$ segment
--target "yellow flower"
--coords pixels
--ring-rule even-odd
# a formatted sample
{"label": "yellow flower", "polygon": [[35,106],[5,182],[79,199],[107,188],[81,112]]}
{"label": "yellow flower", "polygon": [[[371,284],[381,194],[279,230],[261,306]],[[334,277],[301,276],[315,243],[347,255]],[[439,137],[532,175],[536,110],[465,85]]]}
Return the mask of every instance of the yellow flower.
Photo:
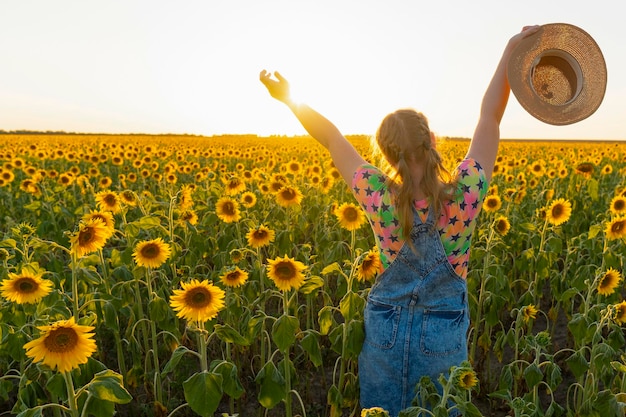
{"label": "yellow flower", "polygon": [[457,387],[465,390],[469,390],[478,384],[478,379],[473,369],[463,367],[458,371],[456,376],[455,381]]}
{"label": "yellow flower", "polygon": [[334,213],[338,220],[340,225],[345,229],[351,231],[356,230],[362,226],[367,222],[367,218],[360,207],[354,204],[350,203],[344,203],[335,209]]}
{"label": "yellow flower", "polygon": [[37,362],[41,361],[52,369],[56,369],[60,372],[68,372],[82,364],[86,363],[88,359],[96,350],[96,344],[93,338],[95,333],[90,333],[95,327],[78,325],[75,323],[74,316],[67,320],[60,320],[48,326],[41,326],[37,328],[43,333],[39,338],[31,341],[25,344],[26,355]]}
{"label": "yellow flower", "polygon": [[500,235],[505,236],[509,231],[511,226],[509,220],[504,216],[499,216],[496,220],[494,226],[495,229]]}
{"label": "yellow flower", "polygon": [[95,199],[100,209],[109,211],[113,213],[117,213],[121,211],[122,207],[120,198],[116,192],[110,191],[102,191],[95,194]]}
{"label": "yellow flower", "polygon": [[217,316],[218,312],[224,309],[225,305],[224,301],[225,295],[224,291],[206,280],[200,281],[194,279],[187,283],[181,283],[182,289],[177,289],[173,290],[173,294],[170,298],[170,306],[175,310],[178,317],[191,321],[202,323],[211,320]]}
{"label": "yellow flower", "polygon": [[225,190],[226,194],[230,196],[239,194],[247,188],[245,182],[238,178],[233,176],[229,179],[225,181]]}
{"label": "yellow flower", "polygon": [[357,279],[360,281],[369,280],[375,277],[380,270],[381,264],[379,253],[377,249],[372,249],[367,252],[357,270]]}
{"label": "yellow flower", "polygon": [[584,162],[579,164],[578,164],[575,169],[576,173],[581,175],[586,178],[590,178],[593,174],[594,170],[594,166],[592,163]]}
{"label": "yellow flower", "polygon": [[198,222],[198,217],[197,213],[193,210],[192,209],[188,209],[188,210],[181,211],[179,215],[179,219],[183,222],[187,222],[192,225],[196,225]]}
{"label": "yellow flower", "polygon": [[621,275],[620,272],[610,267],[606,272],[600,279],[598,284],[597,289],[598,294],[607,296],[613,294],[619,283],[621,279]]}
{"label": "yellow flower", "polygon": [[534,305],[530,304],[522,308],[523,321],[526,323],[530,321],[531,319],[535,319],[537,315],[538,311],[537,309]]}
{"label": "yellow flower", "polygon": [[605,231],[606,236],[610,240],[621,239],[626,237],[626,216],[620,216],[615,218],[608,222]]}
{"label": "yellow flower", "polygon": [[111,212],[107,211],[93,211],[93,210],[86,214],[80,219],[84,222],[88,222],[94,219],[100,219],[108,230],[109,236],[108,234],[107,239],[113,235],[115,231],[115,221],[113,216]]}
{"label": "yellow flower", "polygon": [[41,278],[41,273],[37,274],[25,269],[20,274],[8,273],[8,279],[3,280],[0,284],[0,294],[9,301],[21,304],[27,303],[32,304],[36,304],[44,297],[48,295],[51,291],[53,286],[53,282],[49,280]]}
{"label": "yellow flower", "polygon": [[221,275],[220,279],[223,284],[229,287],[238,287],[244,284],[248,279],[248,272],[242,270],[238,267],[235,268]]}
{"label": "yellow flower", "polygon": [[145,267],[156,268],[162,265],[168,259],[171,254],[171,247],[160,238],[139,242],[135,247],[133,254],[134,259],[137,265]]}
{"label": "yellow flower", "polygon": [[280,188],[276,194],[276,200],[279,205],[283,207],[288,207],[298,205],[301,203],[303,196],[301,192],[296,188],[291,186],[286,185]]}
{"label": "yellow flower", "polygon": [[613,306],[615,310],[614,319],[616,323],[621,325],[622,324],[626,323],[626,301],[622,301],[621,303],[614,305]]}
{"label": "yellow flower", "polygon": [[361,412],[360,417],[389,417],[389,413],[387,411],[380,407],[371,407],[373,408],[362,409]]}
{"label": "yellow flower", "polygon": [[71,252],[75,254],[79,258],[85,255],[99,250],[103,248],[107,240],[112,234],[110,230],[100,218],[95,218],[80,223],[79,230],[70,237],[71,248]]}
{"label": "yellow flower", "polygon": [[246,235],[247,240],[249,245],[254,249],[262,247],[267,246],[274,241],[275,236],[275,232],[263,225],[261,225],[255,229],[251,229]]}
{"label": "yellow flower", "polygon": [[120,200],[125,204],[129,206],[133,207],[137,206],[138,202],[138,198],[136,194],[131,190],[123,190],[119,195]]}
{"label": "yellow flower", "polygon": [[217,201],[216,206],[216,213],[219,218],[226,223],[236,222],[240,220],[241,216],[240,217],[239,204],[235,200],[230,197],[222,197]]}
{"label": "yellow flower", "polygon": [[502,204],[500,197],[497,195],[488,195],[485,199],[483,205],[483,209],[487,212],[491,212],[499,210]]}
{"label": "yellow flower", "polygon": [[249,191],[245,191],[241,196],[241,202],[244,207],[249,208],[253,208],[257,201],[255,194]]}
{"label": "yellow flower", "polygon": [[626,214],[626,197],[617,195],[613,198],[610,203],[610,212],[616,215],[622,215]]}
{"label": "yellow flower", "polygon": [[571,204],[568,200],[562,199],[558,199],[551,203],[546,212],[547,221],[553,225],[557,226],[562,224],[568,221],[571,215],[572,210],[571,208]]}
{"label": "yellow flower", "polygon": [[285,255],[284,258],[277,257],[276,259],[268,260],[268,275],[280,290],[287,291],[293,288],[298,289],[304,283],[305,277],[301,272],[307,268],[303,263],[290,258]]}

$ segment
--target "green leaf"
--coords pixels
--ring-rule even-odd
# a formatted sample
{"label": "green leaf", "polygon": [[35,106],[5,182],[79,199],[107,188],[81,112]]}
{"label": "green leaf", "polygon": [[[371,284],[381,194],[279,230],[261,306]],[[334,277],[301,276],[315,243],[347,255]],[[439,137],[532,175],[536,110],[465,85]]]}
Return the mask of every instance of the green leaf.
{"label": "green leaf", "polygon": [[148,307],[149,309],[150,319],[156,322],[161,322],[167,319],[171,310],[167,303],[164,299],[160,297],[155,294],[153,299],[149,303]]}
{"label": "green leaf", "polygon": [[354,319],[358,316],[361,315],[365,304],[365,300],[357,294],[353,292],[349,291],[340,301],[340,311],[344,318],[346,322]]}
{"label": "green leaf", "polygon": [[589,194],[589,195],[594,201],[598,200],[599,196],[599,185],[598,180],[592,178],[587,181],[587,190]]}
{"label": "green leaf", "polygon": [[588,235],[588,239],[591,240],[595,239],[595,238],[603,229],[602,225],[598,224],[594,225],[591,225],[589,229]]}
{"label": "green leaf", "polygon": [[318,313],[318,322],[320,329],[320,335],[327,335],[333,325],[333,306],[324,306]]}
{"label": "green leaf", "polygon": [[536,363],[532,363],[524,370],[523,374],[529,389],[532,388],[540,382],[542,381],[543,377],[543,373],[539,367]]}
{"label": "green leaf", "polygon": [[300,343],[303,349],[307,352],[309,359],[315,367],[321,366],[323,362],[322,357],[321,351],[319,343],[319,334],[313,330],[307,330],[305,335],[302,339]]}
{"label": "green leaf", "polygon": [[578,351],[566,359],[566,364],[567,363],[570,369],[578,380],[589,368],[589,364],[585,357]]}
{"label": "green leaf", "polygon": [[184,354],[189,353],[195,355],[195,352],[190,350],[186,347],[184,345],[180,345],[175,349],[170,358],[170,359],[165,366],[162,372],[162,375],[166,375],[167,373],[171,372],[175,369],[182,358]]}
{"label": "green leaf", "polygon": [[205,372],[200,372],[193,375],[183,383],[184,396],[191,409],[203,417],[212,417],[218,406],[223,396],[222,383],[222,375],[220,374]]}
{"label": "green leaf", "polygon": [[347,334],[347,340],[343,341],[346,343],[346,353],[348,357],[352,357],[355,359],[357,358],[361,350],[364,341],[365,335],[363,320],[354,320],[348,323]]}
{"label": "green leaf", "polygon": [[318,289],[324,287],[325,281],[321,277],[317,276],[310,276],[299,289],[298,291],[303,294],[309,294]]}
{"label": "green leaf", "polygon": [[232,398],[236,399],[240,397],[245,391],[239,379],[236,365],[231,362],[223,360],[216,360],[211,363],[210,368],[211,372],[222,375],[222,386],[224,393],[225,393]]}
{"label": "green leaf", "polygon": [[18,417],[41,417],[43,416],[42,411],[42,406],[36,406],[38,407],[31,408],[21,412],[16,416]]}
{"label": "green leaf", "polygon": [[220,339],[225,342],[229,343],[233,343],[237,345],[244,346],[250,345],[250,341],[243,337],[239,332],[229,325],[225,325],[215,324],[214,330]]}
{"label": "green leaf", "polygon": [[123,387],[123,379],[121,375],[110,370],[107,370],[97,373],[88,385],[88,390],[90,394],[99,399],[117,404],[126,404],[132,400],[132,395]]}
{"label": "green leaf", "polygon": [[593,402],[593,409],[599,412],[600,416],[616,416],[624,413],[620,410],[617,401],[616,396],[609,390],[604,390],[599,392]]}
{"label": "green leaf", "polygon": [[255,379],[255,380],[259,386],[258,400],[261,405],[268,410],[272,408],[285,398],[285,381],[273,362],[268,362],[260,371]]}
{"label": "green leaf", "polygon": [[286,315],[282,315],[279,319],[274,322],[272,329],[272,339],[276,345],[282,352],[294,344],[296,337],[296,332],[299,327],[299,323],[296,317]]}
{"label": "green leaf", "polygon": [[337,272],[341,273],[343,272],[340,267],[340,265],[336,262],[333,263],[327,266],[323,269],[321,273],[322,275],[326,275],[331,273],[333,272]]}

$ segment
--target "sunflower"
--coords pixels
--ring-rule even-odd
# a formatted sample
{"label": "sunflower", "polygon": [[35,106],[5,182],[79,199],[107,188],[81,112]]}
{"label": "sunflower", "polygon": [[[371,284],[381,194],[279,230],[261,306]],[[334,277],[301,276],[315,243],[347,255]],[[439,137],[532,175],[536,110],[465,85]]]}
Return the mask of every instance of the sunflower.
{"label": "sunflower", "polygon": [[503,216],[499,216],[496,220],[494,224],[495,229],[500,235],[505,236],[509,231],[511,226],[509,221],[507,217]]}
{"label": "sunflower", "polygon": [[608,222],[605,231],[606,236],[609,240],[622,239],[626,237],[626,216],[620,216],[615,218]]}
{"label": "sunflower", "polygon": [[469,364],[466,366],[459,366],[454,369],[453,374],[451,378],[455,386],[463,390],[470,390],[478,384],[478,379],[476,374]]}
{"label": "sunflower", "polygon": [[115,230],[115,221],[113,216],[111,212],[107,211],[93,211],[93,210],[83,216],[82,219],[83,222],[88,222],[92,220],[97,219],[101,220],[109,231],[109,235],[107,238],[113,235]]}
{"label": "sunflower", "polygon": [[302,202],[303,195],[298,188],[286,185],[281,187],[276,194],[276,200],[279,205],[283,207],[288,207],[298,205]]}
{"label": "sunflower", "polygon": [[303,263],[290,258],[285,255],[284,258],[277,257],[277,258],[268,260],[268,277],[273,280],[275,284],[280,290],[287,291],[293,288],[298,289],[304,283],[305,277],[301,272],[307,268]]}
{"label": "sunflower", "polygon": [[571,207],[571,203],[567,200],[561,198],[556,200],[552,202],[548,208],[546,213],[547,221],[553,225],[557,226],[562,224],[568,221],[571,215],[572,210]]}
{"label": "sunflower", "polygon": [[485,199],[483,205],[483,209],[487,212],[491,212],[499,210],[502,204],[501,200],[499,196],[494,194],[495,195],[488,195]]}
{"label": "sunflower", "polygon": [[617,287],[621,279],[621,275],[620,272],[610,267],[603,275],[600,279],[598,283],[597,290],[598,294],[607,296],[613,293]]}
{"label": "sunflower", "polygon": [[621,325],[622,324],[626,323],[626,301],[622,301],[621,303],[614,305],[613,306],[615,310],[615,312],[614,319],[616,323]]}
{"label": "sunflower", "polygon": [[160,266],[168,259],[171,254],[171,247],[160,238],[140,242],[134,247],[133,256],[137,265],[145,267],[156,268]]}
{"label": "sunflower", "polygon": [[367,252],[357,270],[357,280],[362,281],[369,280],[375,277],[380,270],[381,264],[379,253],[377,249],[372,249]]}
{"label": "sunflower", "polygon": [[138,202],[138,198],[134,191],[130,190],[123,190],[119,195],[120,200],[125,204],[129,206],[133,207],[137,206]]}
{"label": "sunflower", "polygon": [[361,410],[361,412],[360,417],[389,417],[389,413],[384,409],[380,407],[372,407],[370,408],[365,408]]}
{"label": "sunflower", "polygon": [[38,329],[43,332],[40,337],[25,344],[26,355],[37,362],[41,361],[52,369],[56,369],[60,372],[68,372],[82,364],[86,363],[88,359],[96,350],[96,344],[93,338],[95,333],[90,333],[95,327],[78,325],[75,323],[74,316],[67,320],[61,320],[47,326],[39,326]]}
{"label": "sunflower", "polygon": [[531,319],[535,319],[537,315],[538,311],[538,309],[532,304],[525,306],[521,309],[523,320],[526,323],[530,321]]}
{"label": "sunflower", "polygon": [[333,212],[339,221],[340,225],[345,229],[350,231],[357,230],[367,222],[367,218],[360,207],[352,203],[343,203]]}
{"label": "sunflower", "polygon": [[238,287],[244,284],[248,279],[248,272],[242,270],[238,267],[235,268],[226,272],[220,276],[221,282],[225,285],[229,287]]}
{"label": "sunflower", "polygon": [[113,191],[102,191],[95,194],[95,199],[100,209],[109,211],[113,213],[117,213],[121,211],[121,201],[117,193]]}
{"label": "sunflower", "polygon": [[8,279],[3,280],[0,284],[0,294],[9,301],[21,304],[29,303],[30,304],[36,304],[51,292],[53,285],[52,281],[41,278],[42,274],[38,274],[24,269],[20,274],[8,273]]}
{"label": "sunflower", "polygon": [[180,210],[184,211],[192,208],[194,204],[192,194],[194,188],[188,185],[186,185],[181,188],[179,200],[179,206]]}
{"label": "sunflower", "polygon": [[246,189],[246,185],[244,181],[237,177],[232,177],[225,182],[225,190],[227,195],[236,195],[242,193]]}
{"label": "sunflower", "polygon": [[99,250],[103,248],[107,240],[112,234],[111,230],[104,223],[100,218],[94,218],[84,222],[79,225],[79,230],[70,237],[71,248],[71,252],[75,254],[79,258],[83,256]]}
{"label": "sunflower", "polygon": [[173,290],[173,294],[170,298],[170,306],[175,310],[178,317],[191,321],[202,323],[212,319],[225,307],[224,299],[226,295],[224,291],[206,280],[201,281],[194,279],[187,283],[181,283],[182,289],[177,289]]}
{"label": "sunflower", "polygon": [[262,247],[267,246],[274,241],[275,235],[274,230],[268,228],[264,225],[261,225],[255,229],[251,229],[246,235],[248,243],[252,248],[256,249]]}
{"label": "sunflower", "polygon": [[235,222],[239,221],[241,217],[239,209],[239,203],[235,200],[230,197],[225,196],[219,199],[216,204],[216,214],[223,222],[228,223]]}
{"label": "sunflower", "polygon": [[198,216],[195,210],[189,209],[187,210],[181,211],[179,215],[179,219],[183,222],[187,222],[192,225],[196,225],[198,222]]}
{"label": "sunflower", "polygon": [[590,178],[593,174],[594,170],[594,166],[592,163],[584,162],[579,164],[575,167],[575,172],[580,175],[581,175],[586,178]]}
{"label": "sunflower", "polygon": [[244,207],[249,208],[250,208],[254,207],[257,201],[256,195],[249,191],[245,191],[241,196],[241,203]]}
{"label": "sunflower", "polygon": [[626,197],[619,195],[613,198],[610,203],[610,212],[616,215],[621,215],[626,214]]}

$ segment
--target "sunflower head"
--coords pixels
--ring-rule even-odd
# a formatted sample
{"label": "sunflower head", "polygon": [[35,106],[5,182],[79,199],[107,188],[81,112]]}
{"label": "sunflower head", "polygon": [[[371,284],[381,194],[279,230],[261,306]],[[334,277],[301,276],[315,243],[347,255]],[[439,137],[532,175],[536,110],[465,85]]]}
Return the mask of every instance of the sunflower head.
{"label": "sunflower head", "polygon": [[613,317],[613,318],[616,323],[620,325],[626,323],[626,301],[621,301],[623,302],[613,305],[614,312]]}
{"label": "sunflower head", "polygon": [[626,197],[619,195],[613,198],[610,203],[610,212],[616,215],[622,215],[626,214]]}
{"label": "sunflower head", "polygon": [[384,409],[380,407],[372,407],[370,408],[365,408],[361,410],[361,412],[360,417],[389,417],[389,413]]}
{"label": "sunflower head", "polygon": [[357,270],[357,279],[360,281],[370,280],[374,278],[379,272],[381,268],[381,262],[378,250],[376,249],[372,249],[367,252]]}
{"label": "sunflower head", "polygon": [[537,315],[538,311],[538,309],[532,304],[522,307],[521,311],[523,322],[528,323],[531,319],[535,319]]}
{"label": "sunflower head", "polygon": [[170,306],[175,310],[178,317],[190,321],[198,323],[203,323],[216,317],[219,312],[225,307],[224,299],[225,295],[224,291],[206,280],[201,281],[194,279],[187,283],[181,283],[182,289],[175,289],[170,299]]}
{"label": "sunflower head", "polygon": [[70,238],[71,248],[71,252],[79,258],[83,256],[97,251],[103,248],[107,240],[112,234],[111,230],[104,223],[100,218],[92,218],[86,221],[81,221],[78,231],[73,234]]}
{"label": "sunflower head", "polygon": [[219,199],[216,204],[216,214],[223,222],[227,223],[238,222],[241,217],[239,207],[239,203],[231,197],[226,196]]}
{"label": "sunflower head", "polygon": [[255,229],[251,229],[246,235],[246,238],[250,246],[255,249],[262,247],[267,246],[274,241],[275,237],[275,231],[269,228],[264,225],[261,225]]}
{"label": "sunflower head", "polygon": [[137,265],[144,267],[157,268],[167,261],[171,254],[171,247],[160,238],[155,238],[157,239],[142,241],[135,246],[133,253],[133,257]]}
{"label": "sunflower head", "polygon": [[358,206],[354,204],[350,203],[343,203],[335,209],[334,213],[338,220],[340,225],[345,229],[350,231],[357,230],[367,222],[367,219],[362,209]]}
{"label": "sunflower head", "polygon": [[495,195],[488,195],[485,199],[483,205],[483,209],[487,212],[493,212],[499,210],[502,204],[501,200],[499,196],[494,194]]}
{"label": "sunflower head", "polygon": [[42,279],[43,272],[34,271],[30,268],[24,267],[20,274],[8,273],[8,279],[3,280],[0,284],[0,295],[9,301],[21,304],[35,304],[50,293],[53,287],[52,281],[46,279]]}
{"label": "sunflower head", "polygon": [[475,387],[478,383],[478,379],[476,374],[469,363],[470,362],[464,361],[460,366],[456,367],[452,370],[451,379],[455,387],[462,390],[470,390]]}
{"label": "sunflower head", "polygon": [[555,226],[558,226],[568,221],[571,215],[572,210],[571,203],[567,200],[561,198],[556,200],[551,203],[546,212],[547,220],[549,223]]}
{"label": "sunflower head", "polygon": [[618,286],[621,279],[621,273],[613,268],[609,268],[600,278],[598,282],[597,290],[598,294],[606,296],[613,294]]}
{"label": "sunflower head", "polygon": [[121,203],[121,199],[117,193],[113,191],[106,190],[99,192],[95,195],[95,199],[100,209],[103,210],[109,211],[113,213],[117,213],[121,211],[122,207]]}
{"label": "sunflower head", "polygon": [[626,238],[626,215],[623,215],[610,220],[607,224],[605,231],[606,236],[609,240],[613,240]]}
{"label": "sunflower head", "polygon": [[248,272],[242,270],[238,267],[227,271],[221,275],[220,279],[223,284],[228,287],[239,287],[245,283],[248,279]]}
{"label": "sunflower head", "polygon": [[276,201],[280,206],[285,207],[297,206],[302,202],[303,195],[298,188],[288,185],[284,185],[277,191],[276,196]]}
{"label": "sunflower head", "polygon": [[274,259],[268,260],[268,268],[267,272],[269,277],[280,290],[287,291],[300,288],[304,282],[305,278],[302,272],[307,268],[303,263],[290,258],[285,255],[283,258],[278,257]]}
{"label": "sunflower head", "polygon": [[510,223],[507,217],[503,216],[499,216],[496,220],[494,224],[494,228],[501,236],[505,236],[509,231],[511,227]]}
{"label": "sunflower head", "polygon": [[25,344],[26,355],[32,358],[36,362],[42,362],[46,365],[61,372],[68,372],[87,362],[89,358],[96,350],[96,344],[93,338],[95,334],[90,332],[95,328],[91,326],[84,326],[76,324],[72,316],[69,320],[64,320],[58,321],[48,326],[41,326],[37,328],[41,331],[40,337]]}

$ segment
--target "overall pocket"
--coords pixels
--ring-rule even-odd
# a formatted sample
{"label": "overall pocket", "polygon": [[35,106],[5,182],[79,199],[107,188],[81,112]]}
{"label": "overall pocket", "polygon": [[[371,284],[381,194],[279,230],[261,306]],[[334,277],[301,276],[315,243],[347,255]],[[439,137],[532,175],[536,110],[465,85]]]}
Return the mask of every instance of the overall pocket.
{"label": "overall pocket", "polygon": [[444,356],[453,354],[458,352],[467,345],[466,338],[466,334],[468,326],[465,310],[425,310],[424,312],[420,345],[421,350],[423,354],[431,356]]}
{"label": "overall pocket", "polygon": [[400,317],[400,307],[386,304],[371,300],[368,300],[364,311],[365,335],[365,342],[375,347],[382,349],[389,349],[393,347],[397,335]]}

